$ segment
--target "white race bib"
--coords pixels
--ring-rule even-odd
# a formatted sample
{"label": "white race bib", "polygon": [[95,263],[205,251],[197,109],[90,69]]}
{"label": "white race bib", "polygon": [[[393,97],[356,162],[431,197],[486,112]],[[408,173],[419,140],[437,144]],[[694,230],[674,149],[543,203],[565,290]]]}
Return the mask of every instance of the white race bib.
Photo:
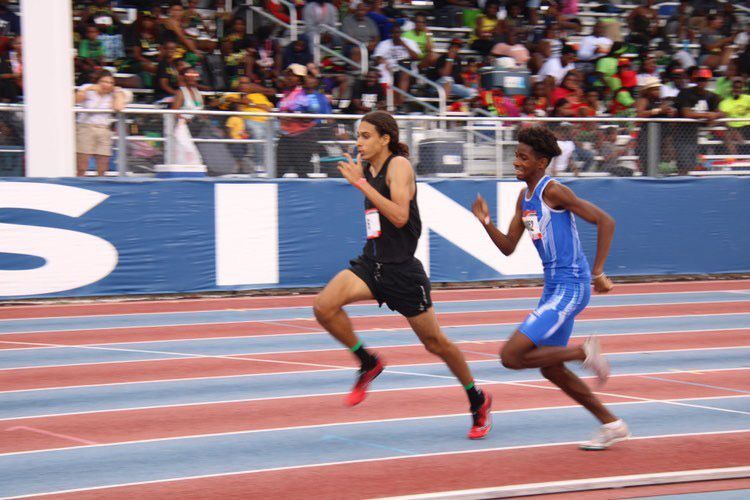
{"label": "white race bib", "polygon": [[367,239],[371,239],[378,238],[381,234],[381,229],[379,213],[377,209],[373,208],[365,211]]}
{"label": "white race bib", "polygon": [[536,210],[524,210],[522,216],[522,220],[525,227],[531,236],[532,240],[538,240],[542,238],[539,222],[537,216]]}

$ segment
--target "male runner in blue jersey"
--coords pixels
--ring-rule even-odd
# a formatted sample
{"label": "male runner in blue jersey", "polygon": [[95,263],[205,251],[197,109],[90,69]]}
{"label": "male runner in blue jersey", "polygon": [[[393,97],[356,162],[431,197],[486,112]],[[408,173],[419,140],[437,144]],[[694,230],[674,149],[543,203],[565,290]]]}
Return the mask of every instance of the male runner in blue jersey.
{"label": "male runner in blue jersey", "polygon": [[538,306],[525,320],[507,342],[501,352],[502,365],[511,369],[540,368],[542,375],[591,412],[602,424],[591,441],[581,444],[581,448],[587,450],[602,450],[630,436],[627,425],[611,413],[598,399],[586,384],[565,366],[564,362],[579,361],[598,376],[600,383],[605,383],[609,375],[609,364],[601,354],[598,340],[592,336],[581,346],[567,347],[575,316],[585,308],[589,301],[592,276],[578,236],[575,215],[597,226],[597,250],[592,271],[595,292],[606,293],[614,286],[603,270],[613,237],[615,225],[614,219],[598,207],[577,197],[572,190],[546,176],[545,171],[551,160],[561,153],[554,135],[546,126],[533,126],[520,131],[514,165],[517,179],[524,181],[527,186],[520,194],[507,236],[492,224],[486,202],[479,195],[471,210],[482,223],[491,239],[505,256],[513,253],[526,228],[543,262],[545,286]]}

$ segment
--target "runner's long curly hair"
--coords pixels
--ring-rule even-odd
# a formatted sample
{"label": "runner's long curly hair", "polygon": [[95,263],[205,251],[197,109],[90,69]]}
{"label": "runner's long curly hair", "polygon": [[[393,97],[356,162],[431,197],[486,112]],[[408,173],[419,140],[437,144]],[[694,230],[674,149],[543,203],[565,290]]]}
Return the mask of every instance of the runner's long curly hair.
{"label": "runner's long curly hair", "polygon": [[408,158],[409,154],[409,150],[406,144],[399,142],[399,129],[396,121],[391,114],[384,111],[376,111],[366,114],[361,120],[373,125],[377,131],[381,136],[386,134],[390,137],[388,148],[391,153],[398,156],[402,156]]}

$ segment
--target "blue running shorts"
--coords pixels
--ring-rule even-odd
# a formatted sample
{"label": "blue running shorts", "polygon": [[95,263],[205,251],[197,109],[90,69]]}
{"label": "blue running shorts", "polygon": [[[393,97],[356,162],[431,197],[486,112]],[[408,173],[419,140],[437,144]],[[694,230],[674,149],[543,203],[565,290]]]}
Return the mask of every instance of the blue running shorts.
{"label": "blue running shorts", "polygon": [[575,318],[589,303],[591,290],[589,282],[573,282],[569,283],[559,283],[545,284],[542,296],[537,307],[525,320],[519,327],[519,331],[528,337],[537,346],[566,346],[572,333]]}

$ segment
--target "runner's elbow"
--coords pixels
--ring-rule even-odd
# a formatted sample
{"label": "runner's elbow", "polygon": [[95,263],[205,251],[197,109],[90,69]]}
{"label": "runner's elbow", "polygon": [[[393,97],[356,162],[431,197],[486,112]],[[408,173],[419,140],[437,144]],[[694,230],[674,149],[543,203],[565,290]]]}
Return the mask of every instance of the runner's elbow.
{"label": "runner's elbow", "polygon": [[605,213],[601,219],[598,224],[601,227],[606,227],[611,228],[614,232],[614,229],[616,225],[615,219],[611,216],[610,215]]}
{"label": "runner's elbow", "polygon": [[501,252],[503,255],[508,256],[512,255],[514,252],[516,248],[516,245],[511,245],[513,246],[502,248],[500,248]]}
{"label": "runner's elbow", "polygon": [[408,212],[404,214],[400,213],[395,215],[392,221],[391,221],[396,228],[402,228],[407,224],[409,219],[409,215]]}

